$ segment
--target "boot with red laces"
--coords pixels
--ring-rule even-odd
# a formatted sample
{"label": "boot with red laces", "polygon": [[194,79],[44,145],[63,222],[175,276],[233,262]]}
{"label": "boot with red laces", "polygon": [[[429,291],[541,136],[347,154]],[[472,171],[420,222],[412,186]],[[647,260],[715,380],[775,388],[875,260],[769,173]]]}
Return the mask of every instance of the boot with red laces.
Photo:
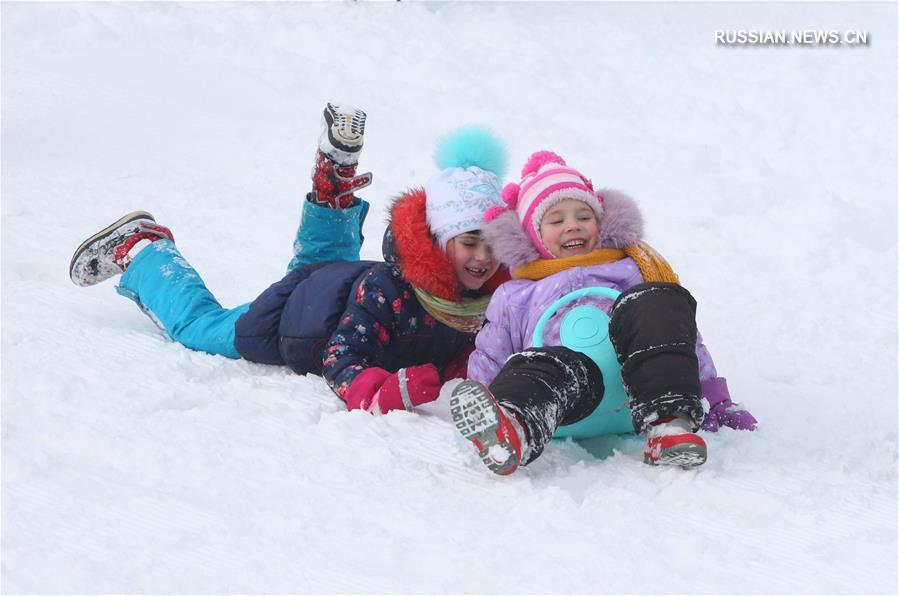
{"label": "boot with red laces", "polygon": [[85,287],[94,285],[124,272],[140,250],[155,241],[164,239],[175,241],[169,229],[156,223],[152,215],[143,211],[135,211],[124,216],[85,240],[76,250],[70,262],[70,279],[77,285]]}
{"label": "boot with red laces", "polygon": [[707,447],[705,441],[693,432],[690,423],[684,418],[670,416],[652,423],[648,432],[647,443],[644,452],[644,462],[651,465],[673,465],[688,468],[702,465],[707,460]]}
{"label": "boot with red laces", "polygon": [[481,383],[471,380],[462,382],[453,390],[450,405],[453,422],[460,433],[474,445],[483,463],[495,474],[506,475],[513,473],[524,459],[528,448],[526,428],[516,415],[499,404],[489,390]]}
{"label": "boot with red laces", "polygon": [[362,111],[349,106],[328,103],[323,113],[322,130],[312,176],[313,190],[307,196],[307,200],[319,205],[335,209],[345,209],[354,205],[354,192],[369,185],[372,180],[371,172],[356,176],[356,169],[363,142],[366,114]]}

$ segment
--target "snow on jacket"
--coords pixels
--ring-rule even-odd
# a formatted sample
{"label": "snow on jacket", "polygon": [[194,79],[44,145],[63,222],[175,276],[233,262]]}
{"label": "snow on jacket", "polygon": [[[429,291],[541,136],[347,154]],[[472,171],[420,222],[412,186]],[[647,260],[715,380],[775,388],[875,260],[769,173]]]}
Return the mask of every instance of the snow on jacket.
{"label": "snow on jacket", "polygon": [[[469,360],[468,376],[488,385],[496,376],[508,357],[533,345],[533,334],[538,320],[553,302],[570,292],[586,287],[599,286],[623,291],[645,281],[636,263],[629,257],[612,263],[569,268],[539,280],[517,279],[504,283],[494,294],[487,309],[487,322],[477,337],[475,350]],[[621,248],[642,239],[642,218],[634,201],[625,195],[604,189],[604,214],[600,229],[600,248]],[[507,264],[519,264],[527,251],[525,247],[516,245],[515,235],[503,233],[504,226],[520,226],[514,213],[496,219],[484,232],[500,261]],[[547,324],[544,331],[544,346],[560,345],[559,329],[565,314],[578,305],[593,304],[609,314],[613,300],[595,296],[586,296],[572,302],[558,311]],[[726,385],[718,378],[714,362],[699,335],[696,350],[699,361],[699,371],[704,393],[726,391]]]}

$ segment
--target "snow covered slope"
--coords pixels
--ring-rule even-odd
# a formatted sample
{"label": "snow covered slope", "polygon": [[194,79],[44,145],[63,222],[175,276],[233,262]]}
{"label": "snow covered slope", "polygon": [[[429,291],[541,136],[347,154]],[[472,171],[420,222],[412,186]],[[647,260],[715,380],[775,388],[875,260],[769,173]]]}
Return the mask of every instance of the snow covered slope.
{"label": "snow covered slope", "polygon": [[[2,586],[5,592],[894,592],[897,586],[896,227],[896,4],[776,4],[346,3],[2,3]],[[699,326],[731,390],[763,423],[758,432],[709,435],[709,463],[696,471],[651,469],[640,462],[635,443],[611,446],[558,444],[512,479],[489,477],[449,424],[444,400],[416,415],[347,413],[319,378],[193,352],[171,343],[109,283],[82,290],[66,278],[70,254],[83,238],[132,209],[146,209],[172,229],[182,251],[227,306],[248,301],[283,273],[308,180],[321,107],[330,98],[357,103],[370,114],[362,166],[375,172],[364,257],[377,259],[388,199],[436,171],[429,154],[438,135],[468,121],[492,124],[510,143],[510,180],[532,150],[552,148],[603,186],[618,187],[638,198],[647,217],[648,240],[669,259],[699,301]],[[714,29],[867,29],[868,47],[715,47]]]}

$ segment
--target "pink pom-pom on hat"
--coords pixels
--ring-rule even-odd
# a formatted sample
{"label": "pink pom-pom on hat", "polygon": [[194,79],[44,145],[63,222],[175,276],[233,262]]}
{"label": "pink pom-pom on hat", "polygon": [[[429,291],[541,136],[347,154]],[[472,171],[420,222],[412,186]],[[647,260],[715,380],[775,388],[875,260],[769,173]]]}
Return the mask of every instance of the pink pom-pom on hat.
{"label": "pink pom-pom on hat", "polygon": [[521,174],[523,178],[530,174],[536,173],[541,167],[547,163],[555,163],[563,166],[567,165],[564,159],[554,152],[546,150],[542,150],[532,154],[522,169]]}
{"label": "pink pom-pom on hat", "polygon": [[503,200],[516,212],[524,230],[540,254],[545,258],[556,258],[544,246],[539,233],[540,222],[543,216],[552,206],[565,199],[581,200],[591,207],[599,221],[603,212],[602,199],[594,193],[592,182],[575,169],[568,167],[564,159],[552,151],[542,150],[531,155],[522,170],[522,179],[519,185],[510,182],[502,191]]}
{"label": "pink pom-pom on hat", "polygon": [[514,209],[517,205],[520,188],[518,184],[513,182],[507,184],[502,188],[501,195],[503,200],[509,208]]}

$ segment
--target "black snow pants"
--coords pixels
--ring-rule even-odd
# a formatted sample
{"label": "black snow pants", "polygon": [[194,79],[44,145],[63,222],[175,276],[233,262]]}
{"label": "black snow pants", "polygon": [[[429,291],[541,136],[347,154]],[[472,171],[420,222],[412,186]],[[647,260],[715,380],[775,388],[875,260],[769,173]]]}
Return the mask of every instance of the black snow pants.
{"label": "black snow pants", "polygon": [[501,405],[517,414],[526,425],[529,436],[529,451],[522,466],[538,457],[559,426],[576,422],[590,415],[600,403],[604,388],[602,374],[597,364],[585,355],[567,348],[555,347],[528,348],[509,358],[488,388]]}
{"label": "black snow pants", "polygon": [[[700,427],[703,415],[697,357],[695,351],[697,335],[695,318],[696,302],[687,290],[676,284],[653,282],[636,285],[620,295],[611,309],[610,336],[619,362],[622,366],[622,379],[627,394],[636,432],[643,433],[651,423],[662,417],[680,415],[691,421],[694,431]],[[489,387],[499,403],[517,414],[528,428],[530,451],[523,466],[538,457],[559,426],[574,423],[590,415],[599,404],[604,390],[602,375],[597,365],[587,356],[564,347],[527,348],[511,357]]]}

